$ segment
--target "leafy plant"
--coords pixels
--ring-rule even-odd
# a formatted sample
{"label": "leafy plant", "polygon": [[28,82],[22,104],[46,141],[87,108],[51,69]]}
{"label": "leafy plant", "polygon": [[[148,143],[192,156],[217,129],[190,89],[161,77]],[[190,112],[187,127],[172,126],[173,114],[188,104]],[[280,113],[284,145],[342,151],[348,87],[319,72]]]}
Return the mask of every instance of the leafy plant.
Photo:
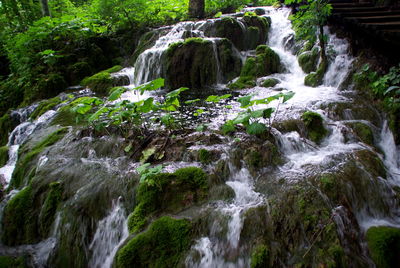
{"label": "leafy plant", "polygon": [[155,186],[156,184],[155,180],[152,178],[156,177],[154,176],[161,173],[163,169],[163,165],[158,165],[154,167],[149,167],[152,165],[149,163],[145,163],[137,168],[136,170],[140,175],[140,183],[145,183],[149,186]]}
{"label": "leafy plant", "polygon": [[273,120],[272,116],[276,109],[271,107],[257,109],[257,105],[268,105],[273,101],[278,100],[282,101],[282,104],[286,102],[294,96],[294,92],[289,92],[285,93],[280,93],[266,98],[258,99],[253,99],[253,95],[249,95],[241,97],[237,100],[240,104],[240,108],[245,110],[239,113],[234,119],[228,121],[223,125],[221,130],[225,134],[235,131],[237,125],[243,125],[246,129],[247,133],[251,135],[259,135],[263,133],[268,130],[271,125]]}

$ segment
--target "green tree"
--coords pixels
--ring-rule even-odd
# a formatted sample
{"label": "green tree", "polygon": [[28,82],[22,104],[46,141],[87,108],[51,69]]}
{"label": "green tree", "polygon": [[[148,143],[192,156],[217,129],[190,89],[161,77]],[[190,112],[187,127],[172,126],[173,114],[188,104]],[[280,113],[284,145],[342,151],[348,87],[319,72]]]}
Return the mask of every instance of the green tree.
{"label": "green tree", "polygon": [[327,42],[327,37],[324,32],[324,27],[327,23],[327,20],[331,13],[332,7],[327,0],[306,0],[306,3],[302,0],[286,0],[284,4],[292,4],[296,3],[300,4],[298,11],[291,16],[291,18],[297,37],[301,39],[310,41],[313,43],[318,39],[319,44],[321,49],[320,51],[321,63],[325,65],[327,64],[326,46]]}

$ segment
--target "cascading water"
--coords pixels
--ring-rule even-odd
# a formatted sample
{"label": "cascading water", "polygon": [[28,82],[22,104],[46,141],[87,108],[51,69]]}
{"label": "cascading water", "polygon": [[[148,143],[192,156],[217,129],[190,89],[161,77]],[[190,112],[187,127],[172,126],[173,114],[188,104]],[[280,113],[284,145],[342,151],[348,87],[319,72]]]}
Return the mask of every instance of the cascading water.
{"label": "cascading water", "polygon": [[[365,266],[374,267],[365,244],[365,232],[372,226],[389,226],[400,227],[400,209],[393,199],[395,186],[400,186],[399,150],[385,121],[382,126],[353,116],[351,109],[345,111],[344,118],[332,116],[331,104],[353,103],[355,98],[350,90],[343,91],[338,89],[349,71],[353,58],[349,56],[347,42],[326,31],[329,35],[329,46],[334,53],[330,57],[330,65],[321,86],[314,88],[304,85],[305,74],[301,68],[288,42],[294,35],[289,18],[290,9],[263,8],[272,21],[268,44],[279,56],[286,72],[262,78],[275,78],[280,81],[275,87],[267,88],[256,87],[244,90],[244,94],[254,94],[254,98],[263,98],[286,90],[295,92],[295,96],[285,104],[279,105],[275,119],[278,123],[287,120],[298,120],[306,109],[320,114],[328,131],[327,136],[318,144],[306,139],[300,130],[283,131],[272,128],[272,132],[282,158],[275,168],[260,168],[254,172],[243,157],[237,162],[233,154],[238,144],[232,141],[220,146],[204,146],[200,143],[185,149],[196,151],[200,148],[223,152],[220,161],[226,163],[228,174],[224,185],[231,190],[233,197],[202,204],[201,210],[207,211],[209,221],[201,229],[185,260],[186,267],[249,267],[251,253],[253,240],[249,241],[243,233],[249,227],[245,225],[248,215],[259,209],[271,220],[273,202],[269,202],[275,192],[280,194],[293,185],[301,189],[300,182],[320,178],[321,174],[329,174],[341,172],[351,160],[360,176],[360,180],[364,180],[365,193],[358,193],[357,185],[349,178],[343,179],[346,205],[338,205],[321,191],[317,191],[329,208],[329,222],[334,222],[338,238],[347,255],[353,257]],[[132,172],[139,164],[129,162],[124,151],[129,148],[123,139],[116,141],[95,137],[81,137],[82,133],[77,131],[76,138],[66,141],[55,152],[42,155],[37,162],[37,172],[45,178],[67,178],[65,185],[70,198],[57,212],[50,237],[37,244],[12,247],[0,246],[0,255],[31,255],[34,267],[46,267],[55,250],[59,244],[69,244],[69,240],[62,241],[62,235],[67,236],[70,231],[81,235],[73,242],[84,248],[75,255],[85,255],[86,264],[90,267],[112,267],[118,249],[127,242],[128,236],[125,198],[134,194],[125,190],[130,185]],[[128,89],[137,86],[163,75],[163,57],[170,44],[181,41],[190,36],[202,37],[213,42],[213,49],[217,72],[217,84],[223,80],[216,42],[221,38],[206,38],[206,30],[215,20],[194,22],[183,22],[174,26],[159,29],[160,36],[153,46],[139,55],[134,67],[125,69],[116,75],[129,77]],[[18,148],[45,123],[49,122],[56,112],[49,111],[33,122],[26,121],[33,108],[20,114],[21,123],[11,134],[9,140],[9,160],[6,166],[0,169],[0,173],[9,184],[17,159]],[[321,232],[314,232],[315,236],[303,238],[299,234],[282,249],[278,264],[282,266],[293,266],[298,256],[305,257],[310,251]],[[387,175],[386,180],[379,175],[371,174],[370,170],[359,163],[359,151],[382,159]],[[350,124],[363,124],[370,127],[379,150],[357,138],[350,128]],[[194,163],[192,153],[186,151],[183,158],[169,162],[163,172],[174,171],[177,167],[200,166],[198,162]],[[92,204],[99,200],[108,205],[120,195],[125,197],[113,202],[111,210],[102,212],[101,220],[94,224],[90,214],[99,209]],[[210,133],[229,117],[224,110],[212,118]],[[151,95],[127,92],[121,98],[138,101]],[[0,206],[1,213],[6,204],[18,191],[12,191],[3,200]],[[278,181],[276,188],[263,192],[262,185]],[[239,52],[235,47],[232,51],[244,59],[244,55],[253,55],[250,51]],[[70,214],[79,216],[79,226],[65,213],[69,209]],[[368,198],[378,191],[379,204]],[[213,137],[212,141],[224,143],[228,138]],[[209,163],[207,169],[212,172],[216,167]],[[283,248],[286,242],[272,242]],[[246,31],[246,26],[239,20],[242,31]],[[307,233],[302,225],[298,233]],[[301,247],[298,254],[295,242]],[[310,266],[319,264],[310,260]],[[262,221],[263,227],[271,222]],[[195,138],[187,136],[185,142]],[[234,111],[239,108],[232,103]],[[121,148],[115,148],[119,142]],[[121,177],[128,178],[124,182]],[[87,212],[89,216],[81,216]],[[311,226],[318,230],[319,226]],[[316,225],[326,226],[322,223]]]}
{"label": "cascading water", "polygon": [[112,210],[111,210],[109,215],[98,223],[97,229],[93,239],[89,247],[92,252],[92,257],[89,263],[89,267],[100,268],[111,268],[116,253],[121,244],[125,241],[129,234],[127,227],[127,223],[125,210],[121,206],[120,198],[117,202],[113,202]]}

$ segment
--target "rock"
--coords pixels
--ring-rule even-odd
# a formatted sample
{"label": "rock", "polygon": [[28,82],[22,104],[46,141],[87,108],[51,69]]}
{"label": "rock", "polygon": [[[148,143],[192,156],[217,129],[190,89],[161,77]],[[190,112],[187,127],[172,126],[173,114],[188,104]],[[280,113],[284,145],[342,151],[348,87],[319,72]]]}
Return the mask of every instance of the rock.
{"label": "rock", "polygon": [[257,44],[264,44],[267,42],[268,38],[268,33],[270,28],[271,20],[269,17],[263,17],[247,13],[242,19],[243,23],[248,27],[255,27],[259,29],[259,38]]}
{"label": "rock", "polygon": [[52,109],[62,102],[61,98],[60,97],[56,97],[54,98],[42,101],[38,106],[32,113],[30,116],[31,119],[35,120],[46,112]]}
{"label": "rock", "polygon": [[270,266],[269,259],[269,251],[266,245],[259,245],[254,249],[252,254],[251,257],[251,262],[250,267],[253,268],[261,268],[268,267]]}
{"label": "rock", "polygon": [[119,72],[122,68],[123,67],[118,65],[113,67],[106,70],[100,72],[90,77],[87,77],[81,81],[81,85],[87,87],[88,87],[94,92],[101,95],[106,95],[108,94],[110,89],[117,84],[118,80],[119,79],[114,79],[111,73]]}
{"label": "rock", "polygon": [[158,219],[149,226],[148,230],[134,237],[117,252],[116,259],[116,268],[133,267],[180,267],[179,264],[183,262],[184,253],[190,248],[191,240],[191,233],[192,225],[187,219],[175,219],[166,216]]}
{"label": "rock", "polygon": [[229,17],[223,17],[223,18],[215,20],[214,24],[205,31],[205,35],[211,37],[215,37],[226,38],[230,40],[239,50],[246,50],[246,31],[240,24],[237,18]]}
{"label": "rock", "polygon": [[399,263],[400,241],[400,229],[396,228],[383,226],[373,227],[369,228],[366,234],[366,238],[368,243],[368,247],[372,257],[377,267],[383,268],[396,267]]}
{"label": "rock", "polygon": [[308,139],[309,139],[316,143],[320,143],[325,137],[328,133],[327,129],[324,127],[323,123],[323,119],[320,114],[313,112],[309,111],[302,114],[301,118],[305,125]]}
{"label": "rock", "polygon": [[302,53],[298,56],[298,61],[300,66],[303,70],[306,73],[316,72],[317,68],[319,57],[319,53],[318,49],[314,49],[311,51],[306,51]]}
{"label": "rock", "polygon": [[354,123],[346,123],[347,126],[351,128],[358,139],[366,144],[373,146],[374,144],[374,136],[372,131],[370,127],[366,124],[360,122],[356,122]]}
{"label": "rock", "polygon": [[[239,74],[241,63],[240,56],[234,53],[234,48],[229,40],[226,39],[216,40],[214,45],[212,41],[199,38],[190,38],[182,42],[172,44],[169,48],[166,54],[166,84],[169,89],[175,89],[180,87],[201,88],[212,85],[218,82],[223,82],[230,78],[235,77]],[[217,81],[218,77],[218,68],[217,59],[220,63],[220,69],[222,81]],[[216,46],[217,54],[215,53],[214,46]]]}
{"label": "rock", "polygon": [[270,78],[268,79],[267,79],[262,82],[262,86],[265,87],[273,87],[280,83],[281,81],[275,78]]}
{"label": "rock", "polygon": [[265,45],[259,45],[256,50],[256,56],[248,58],[243,66],[241,71],[240,78],[235,82],[227,86],[231,89],[240,89],[255,86],[256,82],[256,78],[269,75],[274,73],[278,73],[282,71],[282,67],[279,56],[275,53],[272,49]]}
{"label": "rock", "polygon": [[306,86],[315,87],[316,87],[322,84],[325,73],[327,69],[328,65],[327,63],[321,62],[316,72],[312,72],[305,77],[305,79],[304,83]]}
{"label": "rock", "polygon": [[8,153],[8,148],[9,150],[8,146],[4,146],[0,147],[0,167],[3,167],[7,163],[9,158]]}
{"label": "rock", "polygon": [[266,11],[264,9],[260,8],[256,8],[254,11],[256,15],[261,16],[266,14]]}
{"label": "rock", "polygon": [[3,146],[7,144],[9,135],[11,132],[18,124],[15,120],[12,119],[10,113],[7,113],[0,117],[0,146]]}

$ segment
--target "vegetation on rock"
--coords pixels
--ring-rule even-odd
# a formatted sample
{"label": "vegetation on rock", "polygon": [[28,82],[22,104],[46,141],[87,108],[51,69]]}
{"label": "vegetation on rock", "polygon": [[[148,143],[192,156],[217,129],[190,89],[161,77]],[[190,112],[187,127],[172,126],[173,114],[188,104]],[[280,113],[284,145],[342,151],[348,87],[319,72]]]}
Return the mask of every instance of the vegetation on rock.
{"label": "vegetation on rock", "polygon": [[328,132],[325,127],[323,123],[323,119],[321,115],[317,113],[309,111],[308,111],[304,113],[301,117],[306,127],[307,132],[307,136],[308,138],[316,143],[320,143],[325,136],[326,136]]}
{"label": "vegetation on rock", "polygon": [[374,261],[378,268],[384,268],[395,267],[398,263],[399,259],[399,255],[397,254],[400,250],[400,229],[391,227],[379,226],[381,227],[373,227],[369,228],[366,234],[366,237],[371,255]]}
{"label": "vegetation on rock", "polygon": [[8,154],[8,150],[9,150],[8,146],[4,146],[0,147],[0,167],[4,166],[8,161],[9,157]]}
{"label": "vegetation on rock", "polygon": [[146,231],[136,236],[118,251],[116,258],[116,267],[176,267],[183,261],[184,253],[189,249],[191,240],[191,224],[188,220],[182,219],[175,219],[166,216],[158,219],[152,223]]}

